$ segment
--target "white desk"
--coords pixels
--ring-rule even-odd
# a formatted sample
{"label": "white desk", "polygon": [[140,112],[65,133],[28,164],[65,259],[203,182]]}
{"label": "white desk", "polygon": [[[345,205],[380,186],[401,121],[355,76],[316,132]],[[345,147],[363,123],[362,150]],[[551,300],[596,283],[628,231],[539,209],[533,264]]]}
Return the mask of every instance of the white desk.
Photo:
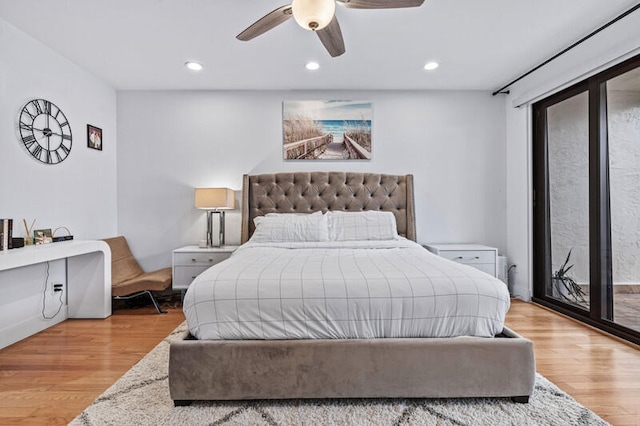
{"label": "white desk", "polygon": [[[2,288],[2,272],[62,259],[66,260],[66,299],[67,307],[64,318],[108,318],[111,314],[111,253],[108,245],[103,241],[80,241],[73,240],[34,246],[29,246],[0,252],[0,288]],[[23,323],[1,327],[4,335],[0,342],[0,348],[5,346],[44,329],[60,321],[51,323],[43,322],[41,318],[34,318],[31,325]]]}

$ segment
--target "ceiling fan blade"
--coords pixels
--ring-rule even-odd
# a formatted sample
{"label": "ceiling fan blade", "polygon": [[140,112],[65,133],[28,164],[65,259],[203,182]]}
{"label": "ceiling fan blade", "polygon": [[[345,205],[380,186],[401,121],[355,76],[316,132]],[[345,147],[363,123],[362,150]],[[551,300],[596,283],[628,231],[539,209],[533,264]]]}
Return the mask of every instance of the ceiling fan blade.
{"label": "ceiling fan blade", "polygon": [[345,53],[345,46],[340,26],[335,15],[329,25],[322,29],[317,31],[316,32],[322,43],[332,57],[336,57]]}
{"label": "ceiling fan blade", "polygon": [[420,7],[424,2],[424,0],[337,0],[337,3],[347,8],[362,9],[382,9],[397,8]]}
{"label": "ceiling fan blade", "polygon": [[288,20],[292,15],[292,9],[291,5],[286,5],[278,8],[258,20],[235,37],[238,39],[244,41],[248,41],[272,29]]}

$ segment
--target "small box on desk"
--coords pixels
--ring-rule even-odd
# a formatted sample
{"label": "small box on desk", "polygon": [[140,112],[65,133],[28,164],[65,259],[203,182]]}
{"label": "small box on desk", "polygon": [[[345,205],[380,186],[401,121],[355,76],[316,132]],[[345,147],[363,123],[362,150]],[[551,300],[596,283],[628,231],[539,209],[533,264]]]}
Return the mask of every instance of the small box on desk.
{"label": "small box on desk", "polygon": [[73,240],[73,236],[71,235],[65,235],[67,236],[62,236],[52,237],[52,241],[55,242],[59,242],[64,241]]}
{"label": "small box on desk", "polygon": [[12,240],[12,249],[24,247],[24,238],[18,237],[13,237]]}

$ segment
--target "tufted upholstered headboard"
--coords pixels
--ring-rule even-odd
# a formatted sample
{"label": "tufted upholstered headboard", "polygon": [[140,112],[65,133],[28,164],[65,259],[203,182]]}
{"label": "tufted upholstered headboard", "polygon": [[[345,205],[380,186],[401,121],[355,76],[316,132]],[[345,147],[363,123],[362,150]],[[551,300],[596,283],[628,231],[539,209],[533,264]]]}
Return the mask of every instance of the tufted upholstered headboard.
{"label": "tufted upholstered headboard", "polygon": [[366,173],[336,172],[298,172],[243,176],[242,213],[242,243],[246,242],[255,231],[254,218],[269,213],[312,213],[318,211],[336,210],[351,211],[376,210],[391,211],[395,216],[399,235],[415,241],[416,237],[413,180],[413,175],[393,175]]}

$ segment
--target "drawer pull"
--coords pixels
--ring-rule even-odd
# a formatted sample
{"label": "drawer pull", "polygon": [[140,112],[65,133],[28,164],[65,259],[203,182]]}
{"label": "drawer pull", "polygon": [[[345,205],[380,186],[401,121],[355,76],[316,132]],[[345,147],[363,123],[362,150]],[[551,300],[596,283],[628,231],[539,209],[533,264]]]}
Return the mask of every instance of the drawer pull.
{"label": "drawer pull", "polygon": [[191,260],[192,262],[196,262],[198,261],[194,258],[192,258]]}
{"label": "drawer pull", "polygon": [[[456,260],[464,260],[464,257],[463,256],[459,256],[454,259]],[[469,258],[472,259],[479,260],[481,258],[478,256],[474,256],[476,257]]]}
{"label": "drawer pull", "polygon": [[196,277],[197,276],[192,276],[192,279],[195,279]]}

